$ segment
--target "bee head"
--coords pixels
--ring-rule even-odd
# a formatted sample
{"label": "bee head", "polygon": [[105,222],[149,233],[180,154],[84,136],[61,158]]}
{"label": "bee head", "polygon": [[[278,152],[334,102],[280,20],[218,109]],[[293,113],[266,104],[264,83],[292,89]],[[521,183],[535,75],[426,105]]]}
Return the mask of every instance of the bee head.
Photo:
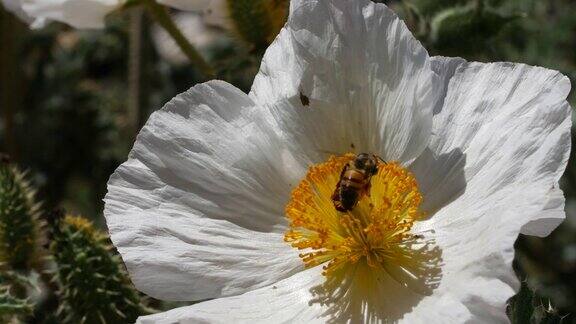
{"label": "bee head", "polygon": [[362,154],[358,154],[354,161],[354,164],[357,169],[365,170],[368,174],[372,175],[376,174],[377,170],[377,158],[373,155],[366,153],[360,153]]}

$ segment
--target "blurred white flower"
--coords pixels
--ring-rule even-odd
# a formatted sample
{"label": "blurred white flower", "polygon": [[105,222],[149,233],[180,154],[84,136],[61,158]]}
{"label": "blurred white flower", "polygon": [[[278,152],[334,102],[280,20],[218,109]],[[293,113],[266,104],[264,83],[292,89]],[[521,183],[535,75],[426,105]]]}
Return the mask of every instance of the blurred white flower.
{"label": "blurred white flower", "polygon": [[186,11],[192,11],[200,13],[204,16],[204,21],[208,24],[216,27],[220,27],[226,29],[230,29],[232,25],[229,15],[227,0],[159,0],[158,2],[171,7]]}
{"label": "blurred white flower", "polygon": [[26,23],[31,25],[32,28],[42,28],[45,24],[45,20],[41,18],[35,19],[30,16],[23,10],[22,5],[23,0],[2,0],[2,4],[7,11],[11,12],[17,16],[21,20]]}
{"label": "blurred white flower", "polygon": [[120,7],[124,2],[123,0],[21,0],[23,10],[31,17],[38,19],[45,19],[63,22],[68,24],[76,28],[104,28],[104,17],[114,10]]}
{"label": "blurred white flower", "polygon": [[226,0],[211,0],[209,6],[203,10],[204,18],[207,24],[217,27],[220,27],[227,30],[232,30],[233,26],[233,23],[230,17],[230,14],[228,9],[228,5]]}
{"label": "blurred white flower", "polygon": [[[62,22],[68,24],[73,27],[82,29],[99,28],[103,28],[106,15],[122,6],[126,0],[2,0],[3,5],[10,11],[14,13],[25,22],[31,24],[32,28],[41,27],[46,20],[52,20]],[[181,10],[198,12],[204,14],[206,23],[220,27],[225,27],[229,26],[226,0],[158,0],[159,3]]]}
{"label": "blurred white flower", "polygon": [[66,23],[77,28],[102,28],[104,25],[104,19],[107,14],[122,4],[124,0],[1,0],[6,9],[14,13],[24,22],[30,25],[31,28],[42,28],[47,22],[52,20]]}
{"label": "blurred white flower", "polygon": [[[224,81],[213,81],[193,87],[153,114],[141,131],[127,160],[110,178],[104,211],[112,240],[120,252],[136,286],[148,295],[165,300],[212,300],[141,318],[140,323],[406,322],[419,323],[506,322],[506,301],[520,288],[512,267],[513,245],[519,233],[546,236],[564,219],[564,199],[557,183],[566,166],[570,148],[570,108],[566,100],[571,86],[567,78],[556,71],[514,63],[470,63],[458,58],[431,57],[390,9],[366,0],[292,0],[289,21],[266,52],[249,96]],[[336,213],[331,197],[344,165],[354,157],[349,152],[370,152],[386,160],[372,178],[370,190],[350,213]],[[338,155],[327,160],[326,151]]]}
{"label": "blurred white flower", "polygon": [[158,0],[158,3],[168,6],[173,7],[180,10],[187,11],[194,11],[201,12],[209,7],[212,0]]}
{"label": "blurred white flower", "polygon": [[[200,14],[191,12],[181,12],[173,15],[174,22],[193,46],[206,58],[210,58],[211,53],[226,41],[226,35],[220,30],[213,29],[207,26],[203,18]],[[176,65],[186,64],[190,62],[187,56],[181,50],[172,37],[159,25],[154,25],[152,32],[153,41],[156,49],[162,58],[171,64]]]}

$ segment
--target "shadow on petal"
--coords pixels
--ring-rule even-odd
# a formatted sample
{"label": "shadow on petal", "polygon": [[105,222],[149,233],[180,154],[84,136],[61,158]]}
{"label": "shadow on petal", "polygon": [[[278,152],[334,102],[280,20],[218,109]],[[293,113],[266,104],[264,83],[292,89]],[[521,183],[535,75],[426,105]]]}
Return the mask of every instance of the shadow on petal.
{"label": "shadow on petal", "polygon": [[414,235],[400,246],[404,252],[401,257],[383,263],[376,267],[368,265],[367,260],[361,260],[328,277],[323,284],[310,288],[314,299],[310,301],[310,305],[321,304],[326,310],[323,314],[328,323],[357,322],[371,323],[376,322],[396,322],[409,312],[426,296],[430,295],[438,286],[442,277],[441,268],[442,261],[440,248],[436,246],[433,239],[418,235]]}
{"label": "shadow on petal", "polygon": [[408,167],[417,179],[419,188],[423,195],[423,202],[421,208],[429,218],[433,215],[440,209],[453,201],[464,193],[467,185],[465,176],[466,156],[459,148],[454,149],[447,153],[437,155],[427,147],[418,158]]}

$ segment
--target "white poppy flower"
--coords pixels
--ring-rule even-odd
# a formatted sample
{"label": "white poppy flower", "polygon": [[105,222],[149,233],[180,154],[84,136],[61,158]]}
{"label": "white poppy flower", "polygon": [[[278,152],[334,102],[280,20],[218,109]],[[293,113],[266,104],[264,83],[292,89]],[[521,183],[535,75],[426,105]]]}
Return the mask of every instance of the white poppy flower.
{"label": "white poppy flower", "polygon": [[45,20],[41,18],[35,19],[31,17],[23,10],[22,5],[23,5],[22,0],[1,0],[2,4],[7,11],[11,12],[21,20],[26,23],[31,25],[32,28],[42,28],[45,24]]}
{"label": "white poppy flower", "polygon": [[202,14],[206,23],[212,26],[219,27],[226,29],[232,29],[233,24],[229,16],[227,0],[158,0],[159,3],[185,11],[190,11],[197,12]]}
{"label": "white poppy flower", "polygon": [[[33,28],[38,28],[43,27],[46,21],[57,21],[65,23],[75,28],[86,29],[103,28],[105,24],[105,17],[113,11],[121,7],[127,0],[2,0],[4,6]],[[228,27],[230,24],[228,17],[226,2],[222,0],[157,0],[161,4],[181,10],[202,12],[205,20],[208,24],[220,27]]]}
{"label": "white poppy flower", "polygon": [[[110,178],[104,211],[113,242],[123,257],[136,287],[152,297],[169,300],[211,300],[138,319],[140,323],[159,323],[396,322],[414,323],[507,322],[505,303],[520,287],[511,266],[514,253],[513,244],[519,233],[545,236],[562,221],[564,200],[557,183],[566,166],[570,147],[570,107],[565,100],[571,87],[567,78],[555,71],[513,63],[470,63],[458,58],[430,57],[395,14],[383,5],[364,0],[292,0],[289,20],[265,55],[249,96],[221,80],[200,84],[173,99],[161,110],[153,114],[141,131],[127,160]],[[384,159],[359,202],[350,212],[337,212],[331,198],[345,164],[354,156],[349,153],[369,152]]]}
{"label": "white poppy flower", "polygon": [[189,11],[201,11],[205,10],[209,7],[212,0],[158,0],[158,2],[164,5],[176,8],[180,10]]}
{"label": "white poppy flower", "polygon": [[103,28],[105,16],[114,10],[120,7],[124,2],[123,0],[20,0],[22,3],[22,7],[26,14],[37,19],[43,19],[64,22],[76,28]]}

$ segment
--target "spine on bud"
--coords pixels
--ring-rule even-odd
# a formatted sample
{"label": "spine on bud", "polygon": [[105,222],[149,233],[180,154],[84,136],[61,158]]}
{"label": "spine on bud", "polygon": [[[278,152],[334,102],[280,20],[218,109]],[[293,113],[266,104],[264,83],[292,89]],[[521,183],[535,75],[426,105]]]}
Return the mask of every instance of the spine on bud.
{"label": "spine on bud", "polygon": [[28,299],[15,296],[20,292],[27,287],[31,286],[28,278],[19,275],[8,271],[2,271],[0,274],[0,323],[20,323],[22,318],[32,314],[33,310],[33,306]]}

